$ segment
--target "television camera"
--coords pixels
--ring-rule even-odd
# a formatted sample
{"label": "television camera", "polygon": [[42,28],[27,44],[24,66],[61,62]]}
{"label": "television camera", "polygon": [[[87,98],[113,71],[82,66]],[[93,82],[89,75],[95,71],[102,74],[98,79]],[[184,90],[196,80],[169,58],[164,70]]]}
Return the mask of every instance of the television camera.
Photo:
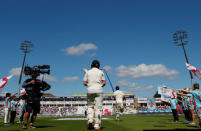
{"label": "television camera", "polygon": [[37,65],[32,67],[28,66],[25,66],[24,71],[24,73],[27,77],[27,75],[31,75],[40,76],[40,74],[48,74],[49,76],[50,72],[50,65]]}

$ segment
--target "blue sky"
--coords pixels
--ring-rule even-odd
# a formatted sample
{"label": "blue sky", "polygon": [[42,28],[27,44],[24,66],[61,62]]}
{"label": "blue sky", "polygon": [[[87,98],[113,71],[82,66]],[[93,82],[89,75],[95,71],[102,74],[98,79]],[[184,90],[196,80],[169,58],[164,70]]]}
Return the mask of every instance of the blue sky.
{"label": "blue sky", "polygon": [[[185,60],[182,48],[175,46],[172,39],[172,34],[181,29],[188,32],[188,44],[186,48],[190,63],[201,70],[200,54],[201,44],[199,44],[201,40],[201,1],[197,0],[192,1],[188,0],[163,0],[86,0],[28,0],[11,0],[7,1],[0,1],[0,42],[1,48],[0,57],[1,61],[0,68],[0,77],[2,78],[9,75],[10,73],[19,74],[17,68],[20,68],[22,64],[23,54],[20,48],[21,42],[25,40],[31,40],[34,45],[33,51],[28,54],[26,62],[29,66],[47,64],[51,65],[51,75],[45,78],[53,88],[47,92],[52,93],[57,96],[69,96],[73,94],[86,94],[86,88],[82,84],[83,75],[82,68],[90,68],[90,64],[92,60],[97,59],[101,62],[101,68],[106,67],[111,80],[114,86],[118,84],[123,91],[133,93],[139,97],[152,96],[156,91],[158,86],[164,84],[171,88],[177,89],[191,86],[189,74],[185,66]],[[15,76],[6,85],[3,92],[16,92],[19,77]],[[111,88],[107,80],[107,86],[103,88],[105,93],[111,93]],[[200,83],[199,79],[195,78],[195,82]],[[23,76],[23,81],[27,78]]]}

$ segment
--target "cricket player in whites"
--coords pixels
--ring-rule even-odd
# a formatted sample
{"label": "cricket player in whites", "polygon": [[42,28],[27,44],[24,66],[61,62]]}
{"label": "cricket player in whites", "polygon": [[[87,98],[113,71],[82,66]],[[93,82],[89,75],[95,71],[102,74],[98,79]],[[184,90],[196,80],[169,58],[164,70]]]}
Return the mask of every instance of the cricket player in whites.
{"label": "cricket player in whites", "polygon": [[[83,80],[85,81],[83,83],[86,87],[87,85],[87,103],[88,105],[87,110],[88,128],[90,130],[94,129],[97,130],[101,129],[102,108],[103,98],[103,91],[102,87],[104,87],[106,83],[105,77],[103,72],[99,69],[100,65],[99,61],[98,60],[94,60],[91,64],[91,68],[89,71],[85,71],[85,75]],[[93,124],[93,120],[94,122],[94,127]]]}
{"label": "cricket player in whites", "polygon": [[116,92],[115,90],[114,95],[116,102],[116,120],[119,121],[120,119],[120,111],[122,113],[124,108],[123,104],[123,100],[125,97],[124,98],[124,93],[123,92],[119,90],[119,86],[116,86]]}

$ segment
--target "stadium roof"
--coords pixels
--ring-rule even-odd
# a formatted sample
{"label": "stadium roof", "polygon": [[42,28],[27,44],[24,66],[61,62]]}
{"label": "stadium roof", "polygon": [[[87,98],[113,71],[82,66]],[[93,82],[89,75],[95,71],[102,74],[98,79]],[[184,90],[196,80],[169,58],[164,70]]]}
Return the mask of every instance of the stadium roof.
{"label": "stadium roof", "polygon": [[53,95],[54,94],[48,93],[43,93],[43,96],[48,97],[57,97]]}

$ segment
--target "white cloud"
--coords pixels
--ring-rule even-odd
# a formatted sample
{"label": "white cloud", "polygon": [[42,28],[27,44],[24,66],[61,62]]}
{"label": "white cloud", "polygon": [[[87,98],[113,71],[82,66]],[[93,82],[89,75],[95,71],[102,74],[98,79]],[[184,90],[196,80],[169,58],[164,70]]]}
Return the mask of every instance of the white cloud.
{"label": "white cloud", "polygon": [[76,76],[72,76],[74,77],[66,77],[61,81],[64,82],[73,82],[78,80],[80,78]]}
{"label": "white cloud", "polygon": [[[56,77],[49,75],[44,75],[44,80],[46,80],[52,82],[56,82],[57,81]],[[41,75],[40,74],[39,79],[42,79],[43,77],[43,75]]]}
{"label": "white cloud", "polygon": [[169,79],[167,80],[176,80],[176,76],[171,76],[167,78]]}
{"label": "white cloud", "polygon": [[122,65],[116,68],[117,76],[120,77],[129,77],[135,79],[146,77],[167,77],[171,79],[172,78],[178,75],[179,73],[179,72],[173,69],[167,69],[165,65],[161,64],[153,64],[149,65],[143,64],[139,64],[141,65],[135,66],[136,65],[126,66]]}
{"label": "white cloud", "polygon": [[137,91],[141,91],[152,90],[153,88],[152,84],[151,86],[150,84],[149,86],[137,87],[132,90]]}
{"label": "white cloud", "polygon": [[137,86],[136,83],[132,83],[125,80],[121,80],[117,82],[117,85],[125,87],[134,88]]}
{"label": "white cloud", "polygon": [[103,67],[104,70],[108,72],[111,72],[112,71],[112,67],[107,65]]}
{"label": "white cloud", "polygon": [[137,91],[152,90],[153,88],[153,86],[152,85],[144,86],[139,86],[135,83],[133,82],[129,82],[125,80],[121,80],[117,82],[117,86],[118,84],[121,88],[121,86],[124,87],[128,87],[130,91]]}
{"label": "white cloud", "polygon": [[20,76],[21,70],[21,68],[12,68],[9,72],[10,74],[16,76]]}
{"label": "white cloud", "polygon": [[[63,49],[63,51],[65,51],[67,55],[75,55],[79,56],[85,54],[87,51],[92,50],[97,50],[98,48],[95,44],[91,43],[81,43],[81,44],[77,46],[73,46]],[[94,56],[94,53],[91,54]]]}

